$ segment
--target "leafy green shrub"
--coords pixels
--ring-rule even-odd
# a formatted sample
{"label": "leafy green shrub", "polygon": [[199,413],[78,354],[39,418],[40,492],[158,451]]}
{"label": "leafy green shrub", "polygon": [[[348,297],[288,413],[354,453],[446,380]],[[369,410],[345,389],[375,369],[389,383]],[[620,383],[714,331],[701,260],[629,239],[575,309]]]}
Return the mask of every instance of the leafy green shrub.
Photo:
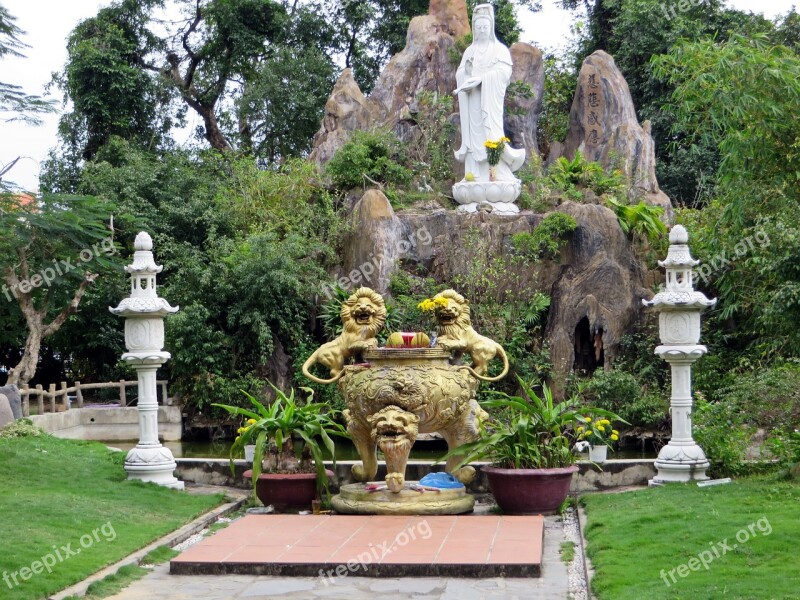
{"label": "leafy green shrub", "polygon": [[392,296],[409,295],[411,294],[413,282],[406,271],[399,270],[391,275],[388,287]]}
{"label": "leafy green shrub", "polygon": [[655,243],[664,237],[667,231],[666,225],[660,220],[664,212],[663,207],[646,204],[643,200],[635,205],[624,204],[612,198],[607,198],[606,203],[616,215],[623,232],[632,237],[639,237]]}
{"label": "leafy green shrub", "polygon": [[350,294],[349,292],[337,284],[333,289],[334,294],[326,301],[322,304],[318,318],[321,322],[323,327],[323,332],[327,340],[331,340],[339,335],[342,331],[341,312],[342,304],[346,301]]}
{"label": "leafy green shrub", "polygon": [[559,212],[554,212],[545,217],[532,233],[522,232],[512,235],[512,244],[516,250],[536,262],[545,259],[555,260],[568,237],[577,227],[577,221],[570,215]]}
{"label": "leafy green shrub", "polygon": [[754,425],[765,428],[784,426],[792,428],[800,427],[800,368],[794,365],[785,365],[738,375],[732,385],[719,391],[720,400],[730,403],[743,414],[748,415],[748,421]]}
{"label": "leafy green shrub", "polygon": [[736,375],[731,385],[716,391],[717,401],[707,401],[703,393],[697,392],[694,413],[694,426],[695,438],[704,449],[716,474],[742,474],[763,466],[747,462],[747,449],[757,428],[765,429],[770,432],[762,456],[775,458],[783,468],[790,467],[798,461],[795,430],[800,426],[800,368],[794,365],[783,365],[775,367]]}
{"label": "leafy green shrub", "polygon": [[516,175],[522,183],[521,192],[517,202],[522,210],[532,210],[538,213],[546,213],[552,211],[557,205],[557,197],[552,194],[552,185],[549,179],[545,176],[541,157],[538,153],[533,153]]}
{"label": "leafy green shrub", "polygon": [[23,418],[9,423],[0,430],[0,438],[36,437],[49,435],[42,429],[34,425],[31,419]]}
{"label": "leafy green shrub", "polygon": [[448,58],[454,68],[459,66],[459,65],[465,50],[472,44],[473,38],[472,33],[470,32],[461,37],[456,39],[454,44],[447,49]]}
{"label": "leafy green shrub", "polygon": [[512,373],[518,377],[527,381],[537,380],[544,381],[550,376],[552,370],[549,349],[545,341],[540,341],[541,333],[544,329],[551,300],[549,296],[541,292],[537,292],[532,295],[527,303],[511,303],[507,304],[503,315],[505,319],[505,336],[500,342],[506,350],[509,358]]}
{"label": "leafy green shrub", "polygon": [[[406,142],[406,152],[418,183],[422,185],[421,191],[425,191],[425,183],[434,187],[438,184],[447,184],[454,180],[453,165],[454,161],[453,150],[456,128],[450,117],[453,112],[453,97],[446,95],[439,95],[426,89],[416,96],[415,111],[411,115],[416,125],[411,139]],[[427,192],[428,199],[431,192]]]}
{"label": "leafy green shrub", "polygon": [[[654,352],[654,348],[660,344],[657,319],[657,315],[650,313],[647,318],[636,324],[635,329],[621,338],[619,348],[619,353],[614,362],[615,370],[625,371],[632,374],[644,389],[663,390],[665,387],[669,366],[659,357]],[[703,364],[708,358],[708,354],[699,364]]]}
{"label": "leafy green shrub", "polygon": [[656,428],[662,426],[668,414],[668,400],[656,391],[650,391],[643,388],[639,380],[632,374],[621,370],[607,371],[598,370],[591,379],[584,383],[581,395],[588,404],[617,413],[622,419],[629,422],[633,427]]}
{"label": "leafy green shrub", "polygon": [[347,143],[338,150],[326,166],[326,174],[331,177],[333,184],[341,189],[351,189],[365,184],[365,176],[379,183],[392,184],[402,184],[410,181],[412,174],[403,164],[402,149],[397,139],[392,133],[381,130],[355,131]]}
{"label": "leafy green shrub", "polygon": [[566,139],[569,128],[569,117],[574,94],[577,73],[574,64],[564,55],[558,56],[548,53],[544,58],[544,73],[547,84],[544,88],[542,108],[537,133],[539,140],[542,155],[546,156],[553,142]]}
{"label": "leafy green shrub", "polygon": [[431,278],[416,277],[405,271],[400,270],[393,274],[390,280],[389,289],[392,295],[392,304],[395,315],[391,324],[387,318],[387,326],[383,332],[397,331],[401,329],[405,331],[421,331],[430,333],[434,326],[429,314],[421,311],[418,307],[419,302],[425,298],[431,298],[437,293],[447,288],[447,284],[440,284]]}
{"label": "leafy green shrub", "polygon": [[792,478],[800,478],[800,430],[795,429],[788,431],[781,429],[772,433],[767,441],[770,453],[779,463],[782,468],[785,469],[785,474]]}
{"label": "leafy green shrub", "polygon": [[520,80],[510,82],[506,90],[505,101],[505,114],[519,116],[523,116],[528,112],[514,105],[516,100],[521,99],[527,100],[535,97],[535,93],[532,87],[527,82]]}
{"label": "leafy green shrub", "polygon": [[282,237],[299,228],[305,233],[318,233],[328,239],[334,238],[339,224],[331,196],[320,183],[315,164],[311,161],[293,158],[286,161],[278,169],[260,169],[249,157],[232,160],[230,167],[230,184],[219,190],[214,199],[215,204],[230,217],[233,228],[238,232],[253,233],[263,231],[271,231]]}
{"label": "leafy green shrub", "polygon": [[624,190],[626,182],[625,176],[618,169],[607,173],[599,163],[586,160],[580,151],[576,151],[574,158],[570,160],[563,156],[558,158],[551,166],[548,172],[548,176],[556,188],[562,191],[569,199],[580,200],[583,195],[580,190],[587,189],[592,191],[598,196],[608,193],[616,193]]}
{"label": "leafy green shrub", "polygon": [[733,403],[723,401],[714,403],[708,401],[697,392],[693,412],[693,437],[703,449],[711,465],[711,474],[715,477],[743,475],[749,470],[746,461],[746,451],[754,429],[745,424],[742,414]]}

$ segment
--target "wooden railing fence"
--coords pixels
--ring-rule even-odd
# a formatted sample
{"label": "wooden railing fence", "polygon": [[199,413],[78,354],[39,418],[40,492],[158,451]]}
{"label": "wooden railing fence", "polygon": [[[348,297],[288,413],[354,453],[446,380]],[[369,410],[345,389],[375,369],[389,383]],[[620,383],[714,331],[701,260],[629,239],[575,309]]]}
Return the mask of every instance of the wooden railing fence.
{"label": "wooden railing fence", "polygon": [[[62,381],[58,389],[55,384],[50,384],[47,390],[44,390],[42,385],[36,385],[33,389],[26,385],[19,390],[22,402],[23,415],[26,417],[30,416],[30,409],[31,397],[35,399],[38,414],[53,413],[74,408],[84,408],[84,391],[93,390],[119,388],[119,407],[127,407],[127,387],[138,385],[138,381],[131,381],[121,380],[117,382],[83,384],[79,381],[75,381],[73,386],[68,387],[66,382]],[[168,380],[157,380],[160,391],[160,404],[165,405],[170,404],[167,390]],[[72,396],[75,400],[75,406],[72,406]]]}

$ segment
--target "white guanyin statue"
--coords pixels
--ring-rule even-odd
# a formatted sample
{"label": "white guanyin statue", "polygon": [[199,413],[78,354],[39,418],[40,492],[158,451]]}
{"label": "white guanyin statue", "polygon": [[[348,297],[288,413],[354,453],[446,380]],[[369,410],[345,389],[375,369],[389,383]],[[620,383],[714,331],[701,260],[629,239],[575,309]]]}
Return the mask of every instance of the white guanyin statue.
{"label": "white guanyin statue", "polygon": [[455,152],[456,159],[465,164],[465,178],[453,187],[454,198],[460,204],[459,211],[474,212],[485,202],[489,202],[494,212],[500,214],[516,214],[520,210],[514,203],[520,192],[520,181],[513,175],[524,163],[525,150],[512,148],[506,141],[499,161],[494,167],[489,164],[486,143],[496,143],[505,138],[503,119],[505,91],[510,81],[512,70],[512,61],[509,49],[496,38],[494,26],[494,10],[492,4],[482,4],[475,7],[472,19],[473,43],[466,49],[456,74],[457,88],[454,93],[458,96],[462,139],[461,147]]}

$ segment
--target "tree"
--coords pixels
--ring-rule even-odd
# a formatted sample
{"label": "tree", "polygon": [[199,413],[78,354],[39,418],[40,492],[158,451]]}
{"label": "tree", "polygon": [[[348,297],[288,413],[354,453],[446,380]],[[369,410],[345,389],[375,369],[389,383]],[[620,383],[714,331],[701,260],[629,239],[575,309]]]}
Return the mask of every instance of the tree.
{"label": "tree", "polygon": [[[800,127],[796,118],[797,108],[800,104],[800,56],[788,47],[771,43],[769,35],[761,34],[748,37],[735,34],[722,43],[709,39],[678,44],[668,54],[653,58],[654,74],[675,87],[668,108],[676,118],[675,129],[693,132],[684,142],[711,145],[719,149],[720,157],[717,179],[728,205],[727,214],[735,223],[748,224],[764,210],[781,211],[784,193],[795,195],[794,188],[800,173]],[[768,193],[778,192],[774,199],[774,204]]]}
{"label": "tree", "polygon": [[[37,115],[54,111],[52,104],[38,96],[25,94],[20,86],[10,83],[0,81],[0,114],[9,116],[4,116],[4,121],[23,120],[33,124],[39,124],[40,120]],[[15,25],[15,18],[0,4],[0,59],[9,56],[23,57],[21,50],[28,46],[20,40],[20,36],[25,33]]]}
{"label": "tree", "polygon": [[[583,2],[588,15],[588,26],[575,58],[577,63],[596,50],[601,49],[610,53],[626,79],[640,122],[650,119],[656,150],[656,167],[660,186],[677,202],[701,205],[712,197],[714,179],[719,158],[715,147],[697,143],[689,148],[680,142],[692,133],[674,128],[675,115],[663,105],[674,89],[669,83],[654,76],[649,63],[651,57],[666,53],[682,39],[695,40],[705,38],[724,40],[734,33],[745,31],[749,34],[774,30],[774,26],[763,17],[727,8],[722,0],[711,0],[701,3],[687,3],[684,11],[677,2],[671,5],[660,0],[596,0]],[[565,0],[561,4],[575,10],[581,3],[577,0]]]}
{"label": "tree", "polygon": [[170,94],[158,77],[152,77],[146,70],[148,56],[163,47],[163,43],[147,29],[150,11],[160,4],[161,0],[124,0],[100,11],[98,15],[80,22],[70,35],[67,46],[68,61],[64,71],[55,81],[64,90],[65,100],[73,101],[73,111],[62,118],[60,130],[62,137],[82,159],[91,160],[112,135],[135,141],[141,147],[156,148],[163,144],[176,119],[165,108],[170,104]]}
{"label": "tree", "polygon": [[[149,150],[168,148],[170,131],[190,109],[203,119],[202,136],[218,151],[240,150],[254,153],[266,164],[307,152],[319,124],[335,72],[333,59],[335,34],[316,5],[292,6],[272,0],[172,0],[119,0],[77,26],[70,37],[68,63],[56,81],[75,108],[62,119],[61,136],[65,146],[49,160],[43,177],[50,189],[77,189],[81,160],[91,160],[113,135],[133,141],[137,147]],[[151,13],[159,6],[183,9],[182,20],[157,24]]]}
{"label": "tree", "polygon": [[[334,0],[328,7],[329,21],[336,24],[337,38],[336,51],[343,59],[345,66],[353,69],[354,77],[362,91],[367,95],[373,88],[381,70],[391,58],[405,47],[409,24],[414,17],[429,13],[430,0]],[[496,29],[499,39],[509,46],[518,40],[521,31],[515,13],[516,6],[534,11],[542,10],[540,3],[533,0],[497,0],[493,3],[495,8]],[[467,0],[468,16],[471,20],[472,9],[482,0]]]}
{"label": "tree", "polygon": [[[54,111],[52,103],[38,96],[26,94],[19,85],[0,81],[0,114],[5,122],[20,120],[33,124],[41,124],[38,115]],[[27,47],[19,38],[24,32],[15,25],[15,18],[0,4],[0,59],[7,56],[23,57],[21,49]],[[3,177],[13,168],[19,159],[18,157],[0,169],[0,192],[8,190],[10,186],[3,181]]]}
{"label": "tree", "polygon": [[87,289],[101,273],[113,270],[114,260],[110,255],[114,250],[113,237],[108,228],[109,206],[92,198],[82,197],[46,196],[33,203],[21,203],[15,195],[0,195],[0,229],[4,234],[0,240],[0,265],[3,281],[2,296],[5,301],[16,304],[27,329],[27,335],[19,362],[9,371],[8,384],[25,385],[36,373],[42,341],[55,334],[77,310]]}
{"label": "tree", "polygon": [[800,125],[794,115],[800,102],[800,56],[788,47],[773,43],[767,34],[752,36],[733,35],[725,41],[704,40],[679,43],[668,54],[653,59],[654,73],[674,86],[669,108],[677,118],[675,127],[694,133],[685,143],[706,143],[719,149],[720,159],[716,180],[718,197],[702,211],[687,211],[680,216],[689,226],[698,255],[707,265],[701,284],[720,299],[710,331],[729,348],[748,354],[728,361],[753,364],[800,356],[800,342],[795,328],[800,316],[800,237],[797,183],[800,171]]}

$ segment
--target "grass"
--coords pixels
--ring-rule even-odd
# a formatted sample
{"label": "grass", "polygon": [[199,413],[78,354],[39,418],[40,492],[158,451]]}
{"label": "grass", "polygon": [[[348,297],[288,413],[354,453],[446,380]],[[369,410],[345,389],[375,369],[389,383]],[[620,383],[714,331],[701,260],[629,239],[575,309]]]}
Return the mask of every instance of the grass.
{"label": "grass", "polygon": [[575,554],[575,543],[571,541],[567,541],[560,544],[560,553],[562,562],[568,565],[573,561]]}
{"label": "grass", "polygon": [[117,572],[89,585],[85,596],[69,596],[65,600],[99,600],[119,593],[135,581],[142,578],[150,572],[150,567],[169,561],[180,553],[165,546],[160,546],[141,558],[138,564],[126,565],[117,570]]}
{"label": "grass", "polygon": [[117,561],[177,528],[222,502],[222,495],[204,496],[187,494],[155,485],[126,480],[123,453],[113,453],[100,443],[66,440],[44,436],[0,439],[0,514],[4,515],[0,528],[3,551],[0,555],[0,597],[4,600],[27,600],[40,599],[82,580],[101,568]]}
{"label": "grass", "polygon": [[800,484],[766,475],[741,480],[728,485],[699,488],[695,485],[674,484],[664,487],[617,494],[590,495],[582,498],[588,517],[586,529],[587,552],[596,571],[591,587],[600,600],[678,599],[775,600],[800,598],[800,571],[797,567],[797,541],[800,537],[800,521],[797,517],[800,504]]}

